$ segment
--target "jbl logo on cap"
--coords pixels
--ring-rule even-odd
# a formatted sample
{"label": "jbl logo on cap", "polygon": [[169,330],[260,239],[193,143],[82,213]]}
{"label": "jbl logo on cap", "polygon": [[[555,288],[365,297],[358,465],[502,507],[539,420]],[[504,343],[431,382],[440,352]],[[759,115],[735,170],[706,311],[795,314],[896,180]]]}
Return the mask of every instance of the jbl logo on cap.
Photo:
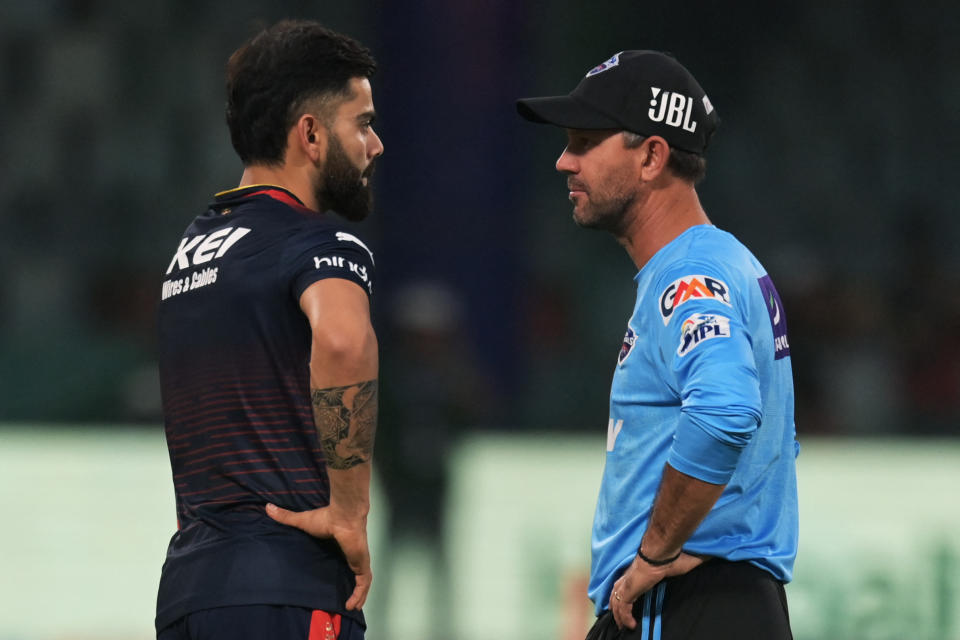
{"label": "jbl logo on cap", "polygon": [[651,87],[652,97],[650,103],[651,107],[648,111],[648,116],[652,122],[662,122],[669,126],[678,127],[682,126],[683,129],[692,133],[696,130],[697,122],[692,120],[693,106],[693,98],[674,92],[663,92],[659,87]]}

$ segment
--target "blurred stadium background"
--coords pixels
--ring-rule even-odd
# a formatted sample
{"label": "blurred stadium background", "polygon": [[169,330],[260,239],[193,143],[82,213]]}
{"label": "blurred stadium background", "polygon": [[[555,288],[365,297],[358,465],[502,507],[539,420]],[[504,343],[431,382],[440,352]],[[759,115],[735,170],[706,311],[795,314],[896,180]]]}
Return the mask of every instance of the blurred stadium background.
{"label": "blurred stadium background", "polygon": [[366,42],[381,62],[373,88],[386,154],[377,167],[377,211],[358,231],[374,246],[379,271],[374,313],[382,349],[382,403],[374,529],[376,577],[368,638],[379,639],[580,638],[590,616],[584,594],[590,520],[603,458],[608,382],[633,299],[633,265],[610,237],[576,229],[554,161],[564,144],[562,131],[524,124],[514,113],[514,98],[566,92],[593,66],[623,48],[671,50],[701,81],[722,118],[700,195],[712,220],[750,245],[777,281],[788,313],[796,381],[802,503],[802,548],[790,597],[797,640],[959,640],[960,630],[960,217],[956,216],[960,139],[960,5],[942,0],[921,3],[809,2],[759,8],[753,4],[471,0],[370,1],[0,0],[0,514],[0,640],[138,639],[151,637],[154,589],[174,517],[159,398],[153,318],[161,275],[183,229],[214,192],[235,185],[241,174],[222,117],[225,58],[258,26],[286,16],[318,19]]}

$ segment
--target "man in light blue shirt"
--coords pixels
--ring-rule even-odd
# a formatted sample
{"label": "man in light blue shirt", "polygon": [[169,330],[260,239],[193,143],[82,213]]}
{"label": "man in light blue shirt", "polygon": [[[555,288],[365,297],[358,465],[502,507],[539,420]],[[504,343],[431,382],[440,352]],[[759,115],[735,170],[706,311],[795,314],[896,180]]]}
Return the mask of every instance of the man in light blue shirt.
{"label": "man in light blue shirt", "polygon": [[612,380],[606,461],[593,527],[590,593],[599,617],[588,638],[614,637],[661,640],[709,638],[792,638],[783,584],[791,579],[798,529],[793,388],[785,312],[773,282],[757,259],[733,236],[712,226],[694,188],[706,171],[704,154],[719,121],[712,104],[693,76],[673,57],[654,51],[623,51],[591,70],[569,95],[518,100],[518,112],[528,120],[565,127],[569,141],[555,167],[566,176],[576,223],[612,233],[637,265],[637,297]]}

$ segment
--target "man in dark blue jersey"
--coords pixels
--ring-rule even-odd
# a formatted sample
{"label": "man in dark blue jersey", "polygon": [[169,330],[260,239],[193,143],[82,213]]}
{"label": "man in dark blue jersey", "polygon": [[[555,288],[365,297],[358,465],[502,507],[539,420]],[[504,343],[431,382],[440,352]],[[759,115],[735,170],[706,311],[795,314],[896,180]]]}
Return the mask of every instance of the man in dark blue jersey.
{"label": "man in dark blue jersey", "polygon": [[227,68],[227,120],[233,145],[245,166],[239,187],[216,195],[213,204],[189,225],[173,254],[162,283],[159,312],[160,364],[166,431],[176,497],[178,528],[170,543],[159,586],[156,625],[160,640],[362,638],[365,626],[362,611],[372,580],[366,530],[372,453],[377,415],[378,344],[370,322],[369,299],[373,292],[374,258],[367,246],[332,217],[333,211],[350,220],[364,219],[372,205],[369,180],[383,145],[371,126],[375,115],[369,79],[377,68],[370,52],[356,41],[312,23],[284,21],[259,33],[231,56]]}

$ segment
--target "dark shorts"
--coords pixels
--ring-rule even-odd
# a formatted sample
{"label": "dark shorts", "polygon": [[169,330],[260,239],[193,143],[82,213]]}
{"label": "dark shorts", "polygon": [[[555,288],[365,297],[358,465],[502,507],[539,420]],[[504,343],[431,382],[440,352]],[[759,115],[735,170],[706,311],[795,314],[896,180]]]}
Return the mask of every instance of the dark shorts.
{"label": "dark shorts", "polygon": [[263,640],[268,638],[272,640],[364,640],[364,626],[347,617],[298,607],[267,605],[250,605],[208,609],[195,612],[182,618],[158,632],[157,640]]}
{"label": "dark shorts", "polygon": [[745,639],[792,640],[784,585],[767,572],[748,563],[713,560],[702,565],[685,575],[667,579],[657,585],[634,603],[633,615],[638,624],[634,630],[619,630],[611,612],[607,610],[599,617],[587,636],[587,640],[740,640]]}

